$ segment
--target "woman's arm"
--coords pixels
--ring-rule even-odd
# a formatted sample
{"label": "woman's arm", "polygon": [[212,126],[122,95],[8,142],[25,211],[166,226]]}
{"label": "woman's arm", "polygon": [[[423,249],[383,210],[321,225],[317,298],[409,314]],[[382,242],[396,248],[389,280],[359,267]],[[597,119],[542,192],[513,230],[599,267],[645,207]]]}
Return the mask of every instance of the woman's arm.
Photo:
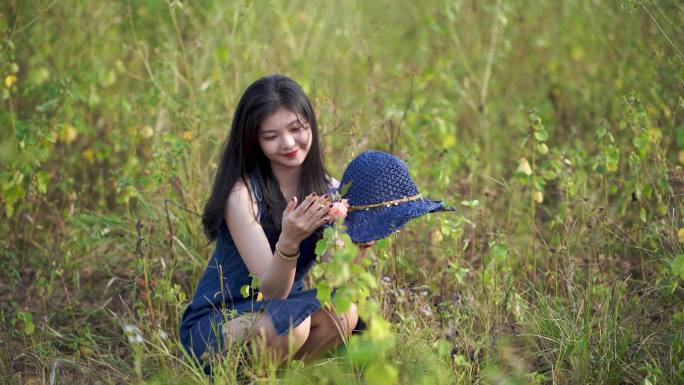
{"label": "woman's arm", "polygon": [[[251,274],[260,280],[259,290],[265,298],[286,298],[292,287],[296,270],[296,260],[287,260],[272,252],[267,238],[255,214],[255,205],[252,201],[250,191],[242,181],[238,181],[229,196],[224,215],[229,231],[242,258]],[[292,254],[298,252],[300,242],[304,239],[316,228],[324,223],[328,209],[316,204],[319,198],[309,196],[296,208],[296,200],[289,203],[283,217],[283,230],[278,241],[278,246],[283,253]]]}

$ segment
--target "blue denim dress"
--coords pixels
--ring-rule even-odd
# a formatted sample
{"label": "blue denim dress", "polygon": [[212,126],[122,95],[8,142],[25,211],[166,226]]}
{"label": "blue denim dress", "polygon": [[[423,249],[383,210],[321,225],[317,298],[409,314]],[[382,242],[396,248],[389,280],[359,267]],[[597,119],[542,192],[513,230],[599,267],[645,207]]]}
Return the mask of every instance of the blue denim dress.
{"label": "blue denim dress", "polygon": [[[224,222],[219,229],[214,253],[201,277],[192,301],[184,311],[180,326],[180,336],[181,342],[190,355],[202,361],[222,351],[223,341],[222,327],[225,322],[238,315],[248,312],[266,311],[270,317],[278,334],[283,335],[292,327],[297,326],[322,306],[316,298],[316,289],[304,290],[303,279],[315,262],[315,243],[321,238],[322,228],[315,232],[300,244],[300,257],[298,258],[293,286],[287,299],[273,299],[257,300],[258,289],[245,298],[240,291],[241,287],[252,284],[250,274]],[[265,205],[259,186],[254,177],[250,175],[250,182],[258,207],[258,218],[267,235],[272,252],[279,235],[267,227],[264,219]]]}

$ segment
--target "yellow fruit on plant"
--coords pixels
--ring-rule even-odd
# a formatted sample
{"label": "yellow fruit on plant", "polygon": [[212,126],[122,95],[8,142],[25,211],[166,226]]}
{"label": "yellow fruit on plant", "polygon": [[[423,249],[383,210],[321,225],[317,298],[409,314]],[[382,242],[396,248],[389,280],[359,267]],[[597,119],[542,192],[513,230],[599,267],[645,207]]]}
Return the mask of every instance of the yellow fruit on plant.
{"label": "yellow fruit on plant", "polygon": [[68,126],[63,127],[59,135],[59,139],[64,143],[70,144],[71,143],[77,138],[78,134],[76,128],[71,125],[66,125]]}
{"label": "yellow fruit on plant", "polygon": [[443,235],[441,231],[437,230],[431,233],[432,237],[432,243],[435,244],[440,244],[443,239]]}
{"label": "yellow fruit on plant", "polygon": [[187,141],[191,141],[193,139],[193,135],[191,131],[184,131],[182,134],[182,138]]}
{"label": "yellow fruit on plant", "polygon": [[547,154],[549,152],[549,148],[548,147],[545,143],[542,143],[537,146],[537,148],[538,152],[543,155]]}
{"label": "yellow fruit on plant", "polygon": [[86,149],[82,152],[82,156],[87,162],[92,163],[93,163],[94,159],[94,151],[91,149]]}
{"label": "yellow fruit on plant", "polygon": [[571,54],[571,58],[575,61],[579,61],[583,59],[585,55],[585,52],[583,48],[581,47],[576,47],[572,49]]}
{"label": "yellow fruit on plant", "polygon": [[448,134],[443,137],[443,145],[445,148],[449,148],[453,147],[456,143],[456,137],[452,134]]}
{"label": "yellow fruit on plant", "polygon": [[539,191],[535,191],[533,194],[533,200],[536,202],[541,204],[543,201],[543,193]]}
{"label": "yellow fruit on plant", "polygon": [[7,75],[5,79],[5,84],[7,88],[13,87],[12,86],[15,82],[16,84],[17,78],[17,76],[13,75]]}
{"label": "yellow fruit on plant", "polygon": [[522,173],[528,176],[532,175],[532,171],[531,167],[529,163],[526,158],[521,158],[518,166],[517,171],[518,172]]}
{"label": "yellow fruit on plant", "polygon": [[656,127],[652,127],[647,131],[650,142],[655,144],[659,143],[662,138],[662,131]]}
{"label": "yellow fruit on plant", "polygon": [[154,129],[150,126],[149,125],[145,125],[141,130],[140,133],[143,138],[147,139],[151,138],[154,134]]}

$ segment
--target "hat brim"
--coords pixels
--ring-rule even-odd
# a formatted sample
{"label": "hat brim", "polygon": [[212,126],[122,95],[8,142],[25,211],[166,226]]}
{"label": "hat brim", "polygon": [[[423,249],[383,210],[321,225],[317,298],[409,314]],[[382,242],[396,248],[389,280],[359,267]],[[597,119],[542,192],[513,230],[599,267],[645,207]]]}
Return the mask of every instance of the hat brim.
{"label": "hat brim", "polygon": [[346,231],[354,243],[364,243],[378,240],[386,237],[399,230],[410,220],[421,216],[428,213],[444,211],[454,211],[455,209],[451,207],[447,207],[440,201],[433,201],[425,198],[414,201],[406,202],[395,206],[371,208],[350,212],[345,219]]}

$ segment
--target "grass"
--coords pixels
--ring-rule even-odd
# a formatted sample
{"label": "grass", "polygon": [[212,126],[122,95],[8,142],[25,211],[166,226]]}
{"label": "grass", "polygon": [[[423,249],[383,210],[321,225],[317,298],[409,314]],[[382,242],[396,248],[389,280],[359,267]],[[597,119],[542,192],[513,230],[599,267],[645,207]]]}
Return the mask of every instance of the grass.
{"label": "grass", "polygon": [[[4,209],[0,223],[0,382],[23,384],[120,383],[235,384],[241,382],[309,384],[471,383],[492,384],[674,384],[684,382],[684,310],[680,238],[684,151],[683,90],[684,8],[675,1],[490,1],[362,2],[244,1],[226,2],[140,1],[112,2],[11,0],[0,5],[0,206]],[[309,366],[295,361],[277,367],[239,348],[217,366],[214,378],[207,377],[182,353],[177,334],[179,318],[213,249],[203,237],[199,218],[239,94],[254,79],[269,73],[286,73],[301,83],[316,106],[327,168],[338,178],[350,158],[367,148],[389,151],[405,159],[423,194],[458,207],[457,214],[439,214],[415,220],[378,249],[371,271],[377,285],[370,298],[389,325],[387,338],[355,338],[345,347]]]}

